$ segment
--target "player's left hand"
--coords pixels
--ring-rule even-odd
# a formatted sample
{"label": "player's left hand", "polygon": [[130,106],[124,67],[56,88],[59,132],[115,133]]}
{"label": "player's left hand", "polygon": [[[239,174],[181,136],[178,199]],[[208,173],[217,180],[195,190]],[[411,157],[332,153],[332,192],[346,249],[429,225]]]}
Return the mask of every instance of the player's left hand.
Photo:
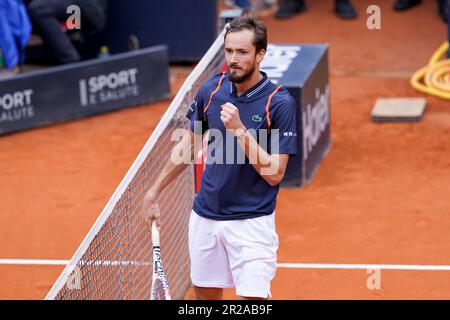
{"label": "player's left hand", "polygon": [[220,115],[221,120],[223,123],[226,129],[231,131],[234,133],[239,129],[245,129],[245,128],[241,121],[238,108],[231,103],[229,102],[228,102],[221,106],[222,109]]}

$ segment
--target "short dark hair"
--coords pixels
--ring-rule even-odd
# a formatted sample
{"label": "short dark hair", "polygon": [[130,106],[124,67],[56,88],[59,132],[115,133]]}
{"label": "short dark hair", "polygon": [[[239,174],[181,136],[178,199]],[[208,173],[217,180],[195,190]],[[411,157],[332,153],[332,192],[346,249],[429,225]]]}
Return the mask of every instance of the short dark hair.
{"label": "short dark hair", "polygon": [[238,31],[247,30],[253,31],[254,35],[253,43],[256,48],[256,53],[263,49],[266,51],[267,49],[267,29],[265,25],[259,20],[251,14],[246,14],[232,20],[227,26],[224,38],[225,40],[229,33]]}

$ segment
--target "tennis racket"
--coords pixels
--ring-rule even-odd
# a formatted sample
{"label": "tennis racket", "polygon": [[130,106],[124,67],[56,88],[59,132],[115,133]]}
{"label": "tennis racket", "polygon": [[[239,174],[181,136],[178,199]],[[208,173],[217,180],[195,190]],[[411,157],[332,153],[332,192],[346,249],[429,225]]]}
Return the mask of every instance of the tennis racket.
{"label": "tennis racket", "polygon": [[151,296],[151,300],[171,300],[170,292],[169,287],[164,271],[161,257],[160,248],[160,241],[159,232],[154,221],[153,220],[152,227],[153,256],[153,270],[152,279]]}

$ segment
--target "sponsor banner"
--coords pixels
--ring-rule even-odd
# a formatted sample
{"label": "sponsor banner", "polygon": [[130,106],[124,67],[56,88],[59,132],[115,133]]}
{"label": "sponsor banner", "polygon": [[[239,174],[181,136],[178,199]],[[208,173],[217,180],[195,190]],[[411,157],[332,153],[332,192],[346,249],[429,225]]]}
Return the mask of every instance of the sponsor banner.
{"label": "sponsor banner", "polygon": [[319,165],[320,161],[329,149],[331,144],[330,123],[330,97],[328,77],[328,45],[295,45],[271,44],[261,65],[261,69],[266,72],[273,82],[284,86],[294,98],[298,106],[297,123],[299,154],[290,158],[284,179],[281,185],[286,187],[301,186],[311,181]]}
{"label": "sponsor banner", "polygon": [[168,97],[170,92],[168,72],[167,46],[157,46],[151,48],[115,55],[105,59],[98,59],[22,74],[18,76],[0,81],[0,134],[4,134],[49,124],[88,116],[150,102]]}

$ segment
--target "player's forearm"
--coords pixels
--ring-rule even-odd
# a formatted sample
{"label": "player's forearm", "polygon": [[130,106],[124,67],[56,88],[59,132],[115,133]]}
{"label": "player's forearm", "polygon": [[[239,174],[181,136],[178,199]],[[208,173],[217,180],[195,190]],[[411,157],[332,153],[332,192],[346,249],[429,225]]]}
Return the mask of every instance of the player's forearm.
{"label": "player's forearm", "polygon": [[158,195],[166,188],[168,184],[178,177],[192,162],[194,157],[194,141],[186,135],[185,139],[189,139],[192,141],[183,140],[178,143],[172,150],[171,155],[168,161],[161,171],[157,179],[151,188],[152,192]]}
{"label": "player's forearm", "polygon": [[189,165],[190,164],[186,164],[182,163],[176,164],[170,160],[169,160],[162,170],[160,175],[158,177],[152,188],[153,192],[154,192],[158,195],[166,188],[168,184],[179,176]]}
{"label": "player's forearm", "polygon": [[284,173],[281,169],[280,161],[279,157],[272,156],[263,149],[249,132],[245,131],[244,135],[237,134],[238,138],[238,142],[244,151],[250,162],[263,179],[271,185],[274,186],[280,183],[283,177]]}

